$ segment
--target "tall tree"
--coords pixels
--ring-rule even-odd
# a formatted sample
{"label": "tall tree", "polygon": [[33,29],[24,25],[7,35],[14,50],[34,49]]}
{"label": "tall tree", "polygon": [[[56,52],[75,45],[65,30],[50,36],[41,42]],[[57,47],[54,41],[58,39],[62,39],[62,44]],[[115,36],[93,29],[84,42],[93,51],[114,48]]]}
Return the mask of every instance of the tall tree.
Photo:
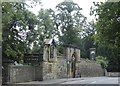
{"label": "tall tree", "polygon": [[55,26],[52,15],[51,16],[51,11],[52,10],[48,9],[43,10],[45,9],[40,9],[39,13],[37,17],[38,21],[39,21],[36,29],[36,37],[34,42],[33,43],[32,53],[38,53],[42,52],[43,48],[43,45],[44,39],[49,38],[54,38],[55,34],[55,27],[53,26]]}
{"label": "tall tree", "polygon": [[32,31],[32,29],[34,29],[36,22],[36,20],[35,15],[28,11],[25,6],[27,5],[24,2],[22,3],[7,2],[3,2],[2,5],[2,32],[3,32],[2,35],[2,45],[3,49],[2,52],[3,58],[5,57],[9,57],[14,60],[19,61],[23,58],[23,54],[25,53],[26,45],[26,36],[27,38],[26,34],[28,31],[28,30]]}
{"label": "tall tree", "polygon": [[95,7],[94,5],[94,8],[90,8],[92,9],[91,14],[95,14],[93,15],[97,16],[96,29],[97,32],[96,37],[95,35],[97,41],[104,44],[105,43],[111,44],[115,46],[116,47],[120,47],[120,40],[119,42],[120,38],[120,32],[119,27],[120,29],[120,24],[117,20],[117,19],[120,15],[120,7],[119,9],[120,5],[120,2],[116,2],[116,3],[114,2],[109,3],[111,2],[109,2],[105,2],[107,3],[94,3]]}
{"label": "tall tree", "polygon": [[90,48],[96,48],[96,46],[94,44],[95,40],[94,39],[95,30],[94,23],[92,20],[89,24],[86,24],[86,25],[83,32],[83,37],[81,39],[81,57],[84,58],[89,58],[90,60]]}
{"label": "tall tree", "polygon": [[55,21],[59,34],[58,32],[60,42],[62,43],[60,44],[66,44],[79,45],[80,38],[80,34],[82,26],[82,25],[86,19],[81,13],[80,11],[82,10],[77,4],[71,1],[65,1],[61,3],[56,6],[57,11],[56,14],[55,18],[56,22]]}
{"label": "tall tree", "polygon": [[[96,26],[95,24],[96,30],[97,32],[95,36],[96,42],[96,44],[97,42],[99,46],[100,45],[102,44],[101,48],[102,47],[104,46],[104,49],[107,49],[105,52],[106,52],[106,54],[108,49],[109,56],[107,53],[106,55],[109,61],[109,66],[113,68],[117,67],[118,68],[119,68],[120,54],[120,31],[119,27],[120,29],[120,24],[118,20],[118,17],[120,17],[120,2],[107,2],[103,3],[94,3],[94,7],[91,7],[91,14],[96,16]],[[100,50],[100,47],[99,48]]]}

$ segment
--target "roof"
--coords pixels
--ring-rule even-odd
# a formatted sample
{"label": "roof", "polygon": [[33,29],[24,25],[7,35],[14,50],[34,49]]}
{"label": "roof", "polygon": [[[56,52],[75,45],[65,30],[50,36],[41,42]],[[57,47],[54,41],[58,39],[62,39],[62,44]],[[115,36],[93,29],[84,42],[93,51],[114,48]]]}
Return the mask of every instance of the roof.
{"label": "roof", "polygon": [[71,45],[69,44],[67,45],[63,45],[64,47],[73,48],[79,49],[81,48],[75,45]]}
{"label": "roof", "polygon": [[55,43],[54,39],[45,39],[44,42],[44,44],[53,45],[51,44],[55,45]]}

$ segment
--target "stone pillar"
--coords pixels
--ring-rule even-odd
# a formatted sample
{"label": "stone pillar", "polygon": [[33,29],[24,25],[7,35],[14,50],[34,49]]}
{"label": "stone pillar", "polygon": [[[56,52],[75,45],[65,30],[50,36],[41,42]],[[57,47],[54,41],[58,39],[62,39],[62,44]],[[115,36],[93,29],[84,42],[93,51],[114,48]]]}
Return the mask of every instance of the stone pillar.
{"label": "stone pillar", "polygon": [[65,53],[66,51],[66,59],[69,60],[70,54],[69,55],[70,49],[68,48],[67,47]]}
{"label": "stone pillar", "polygon": [[80,53],[80,49],[78,49],[76,50],[77,56],[77,61],[80,61],[80,56],[81,58]]}
{"label": "stone pillar", "polygon": [[90,58],[91,60],[95,60],[96,58],[95,59],[96,53],[96,48],[91,48],[89,49],[90,51]]}
{"label": "stone pillar", "polygon": [[57,50],[55,46],[54,48],[53,55],[54,61],[57,61]]}
{"label": "stone pillar", "polygon": [[48,61],[49,55],[50,51],[49,53],[49,49],[48,45],[46,45],[44,46],[43,57],[43,61]]}

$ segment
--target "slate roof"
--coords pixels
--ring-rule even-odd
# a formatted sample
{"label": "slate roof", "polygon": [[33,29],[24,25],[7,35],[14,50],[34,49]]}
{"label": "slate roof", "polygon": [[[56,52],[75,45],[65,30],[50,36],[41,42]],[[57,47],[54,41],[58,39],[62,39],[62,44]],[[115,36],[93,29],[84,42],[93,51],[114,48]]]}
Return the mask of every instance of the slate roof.
{"label": "slate roof", "polygon": [[69,45],[63,45],[63,47],[67,47],[72,48],[80,49],[80,47],[75,45],[67,44]]}
{"label": "slate roof", "polygon": [[53,45],[55,45],[55,40],[53,39],[45,39],[44,42],[44,44]]}
{"label": "slate roof", "polygon": [[46,44],[52,44],[53,39],[45,39],[44,42]]}

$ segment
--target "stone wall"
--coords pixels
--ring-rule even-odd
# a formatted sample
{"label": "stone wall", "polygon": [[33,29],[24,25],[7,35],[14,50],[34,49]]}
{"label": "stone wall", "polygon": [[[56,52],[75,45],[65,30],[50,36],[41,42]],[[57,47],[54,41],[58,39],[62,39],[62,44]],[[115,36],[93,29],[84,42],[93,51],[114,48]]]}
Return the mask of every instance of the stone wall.
{"label": "stone wall", "polygon": [[31,66],[35,68],[35,80],[39,81],[43,80],[42,76],[43,78],[43,64],[42,63],[38,63],[40,64],[38,65]]}
{"label": "stone wall", "polygon": [[81,77],[91,77],[104,76],[104,70],[102,69],[100,64],[98,64],[94,61],[81,59],[80,64],[80,69]]}
{"label": "stone wall", "polygon": [[31,81],[35,80],[35,68],[33,66],[27,65],[22,66],[21,64],[21,66],[11,65],[9,67],[9,73],[8,71],[9,75],[9,82],[11,83],[24,82]]}
{"label": "stone wall", "polygon": [[69,47],[67,48],[65,48],[65,56],[67,60],[71,61],[71,60],[75,51],[76,54],[76,60],[79,61],[81,57],[80,56],[80,49]]}
{"label": "stone wall", "polygon": [[[10,65],[8,69],[8,73],[9,77],[8,78],[10,83],[25,82],[37,80],[37,81],[40,80],[54,79],[59,78],[67,78],[67,77],[71,78],[71,74],[73,73],[70,73],[71,69],[71,65],[70,67],[67,66],[66,59],[62,58],[57,58],[59,59],[55,62],[42,62],[39,64],[33,66],[29,65],[17,65],[19,66],[15,65]],[[80,72],[81,73],[81,77],[93,77],[102,76],[104,75],[104,71],[99,64],[95,63],[95,61],[85,60],[81,59],[80,63],[77,63],[76,66],[76,77],[79,77]]]}
{"label": "stone wall", "polygon": [[58,63],[54,62],[43,62],[43,80],[51,79],[55,79],[56,77],[56,64]]}
{"label": "stone wall", "polygon": [[58,58],[58,59],[56,67],[57,69],[56,70],[57,74],[57,78],[66,78],[67,76],[67,65],[66,60],[61,57],[62,58]]}
{"label": "stone wall", "polygon": [[107,72],[106,76],[113,77],[120,77],[120,72]]}

